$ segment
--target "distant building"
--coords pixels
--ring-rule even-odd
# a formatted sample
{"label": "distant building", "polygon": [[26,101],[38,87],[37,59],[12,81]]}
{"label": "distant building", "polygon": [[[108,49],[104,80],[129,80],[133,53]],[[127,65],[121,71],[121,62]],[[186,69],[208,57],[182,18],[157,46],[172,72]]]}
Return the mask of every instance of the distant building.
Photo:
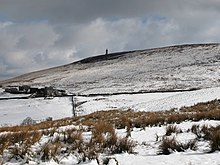
{"label": "distant building", "polygon": [[19,86],[19,88],[18,88],[20,92],[29,93],[30,91],[30,86],[26,85],[22,85],[24,86]]}
{"label": "distant building", "polygon": [[13,94],[32,94],[32,97],[54,97],[58,96],[58,97],[67,95],[65,90],[59,90],[52,87],[38,88],[33,88],[29,86],[25,85],[24,86],[14,87],[9,87],[5,89],[5,93],[6,92]]}
{"label": "distant building", "polygon": [[13,94],[19,94],[19,91],[17,87],[9,87],[5,89],[5,92]]}

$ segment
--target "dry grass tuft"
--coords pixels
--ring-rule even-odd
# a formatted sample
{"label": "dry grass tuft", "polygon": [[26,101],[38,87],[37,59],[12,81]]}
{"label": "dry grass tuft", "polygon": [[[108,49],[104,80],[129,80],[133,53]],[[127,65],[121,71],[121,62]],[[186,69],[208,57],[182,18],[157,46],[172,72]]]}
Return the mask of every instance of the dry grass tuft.
{"label": "dry grass tuft", "polygon": [[48,161],[53,160],[58,163],[59,163],[59,158],[58,158],[61,152],[62,145],[61,142],[57,142],[53,143],[49,142],[47,143],[46,143],[42,146],[41,153],[42,157],[41,155],[41,160],[44,161]]}
{"label": "dry grass tuft", "polygon": [[212,127],[210,127],[210,128],[204,125],[205,126],[200,127],[197,125],[193,125],[191,129],[192,132],[197,136],[197,140],[208,140],[210,143],[210,152],[220,151],[220,126]]}
{"label": "dry grass tuft", "polygon": [[99,122],[101,123],[97,123],[92,130],[92,137],[90,143],[90,145],[96,146],[96,150],[98,151],[110,153],[112,154],[125,152],[132,153],[135,146],[135,144],[131,139],[130,141],[127,137],[121,138],[116,136],[115,130],[112,125],[104,122]]}
{"label": "dry grass tuft", "polygon": [[196,148],[196,141],[194,140],[192,140],[185,144],[177,142],[178,141],[174,138],[163,137],[162,141],[159,147],[159,154],[169,155],[170,154],[173,152],[183,152],[188,149],[195,150]]}
{"label": "dry grass tuft", "polygon": [[172,125],[170,125],[166,127],[166,134],[164,135],[169,136],[173,133],[177,133],[175,134],[182,133],[182,130],[177,127],[178,126]]}
{"label": "dry grass tuft", "polygon": [[[57,153],[58,155],[61,151],[66,154],[75,153],[79,153],[79,160],[93,159],[97,159],[97,153],[120,153],[125,152],[132,153],[135,143],[128,138],[133,127],[144,128],[147,126],[157,126],[178,123],[185,121],[197,121],[205,119],[220,120],[220,100],[214,100],[206,103],[202,103],[189,107],[182,107],[179,111],[174,110],[155,112],[135,112],[130,109],[126,111],[118,110],[96,112],[88,115],[51,121],[47,121],[36,124],[23,126],[5,127],[0,127],[0,155],[2,156],[6,152],[10,152],[12,158],[19,159],[28,159],[29,155],[34,154],[30,152],[30,147],[39,141],[43,135],[53,139],[59,127],[70,125],[86,125],[92,132],[92,136],[90,140],[86,141],[83,138],[83,130],[70,129],[60,133],[64,136],[58,136],[52,141],[48,142],[48,144],[42,147],[40,154],[42,154],[42,160],[48,160],[52,159],[58,162]],[[191,130],[191,131],[196,134],[198,140],[210,140],[211,153],[220,149],[220,127],[213,127],[209,128],[205,126],[201,127],[194,125]],[[195,142],[190,142],[184,145],[179,143],[174,139],[164,138],[160,146],[161,153],[168,154],[174,151],[181,151],[186,149],[184,148],[193,148]],[[182,131],[175,126],[169,125],[166,130],[166,136],[169,136],[173,133],[179,133]],[[121,138],[116,135],[115,128],[126,128],[128,136]]]}

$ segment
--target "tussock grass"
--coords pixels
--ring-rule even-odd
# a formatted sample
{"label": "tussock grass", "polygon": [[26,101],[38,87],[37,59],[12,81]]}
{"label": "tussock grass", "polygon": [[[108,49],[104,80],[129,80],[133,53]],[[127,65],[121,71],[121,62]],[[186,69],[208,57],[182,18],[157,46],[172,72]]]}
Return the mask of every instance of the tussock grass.
{"label": "tussock grass", "polygon": [[58,156],[60,155],[62,146],[61,142],[57,142],[53,143],[47,142],[49,143],[45,143],[42,147],[40,153],[42,154],[41,159],[42,161],[46,161],[53,160],[59,163],[59,159]]}
{"label": "tussock grass", "polygon": [[197,146],[196,145],[196,141],[194,140],[190,140],[190,141],[186,143],[182,143],[178,142],[175,138],[171,138],[165,137],[162,140],[162,141],[159,147],[159,154],[169,155],[170,154],[173,152],[183,152],[188,149],[195,150]]}
{"label": "tussock grass", "polygon": [[177,127],[178,126],[172,125],[170,125],[166,127],[166,134],[164,135],[169,136],[173,133],[178,133],[176,134],[181,133],[182,133],[182,130]]}
{"label": "tussock grass", "polygon": [[[80,158],[79,160],[83,161],[87,159],[97,159],[97,153],[103,152],[110,154],[126,152],[132,153],[135,143],[129,139],[131,129],[134,127],[140,128],[144,128],[147,126],[158,126],[168,124],[179,123],[185,121],[198,121],[203,119],[220,120],[220,100],[214,100],[206,103],[202,103],[189,107],[183,107],[179,110],[172,109],[168,111],[150,112],[136,112],[130,109],[126,111],[119,110],[103,111],[96,112],[88,115],[51,121],[47,121],[36,124],[23,126],[5,127],[0,127],[0,156],[3,156],[6,151],[10,153],[12,158],[17,159],[24,159],[29,155],[34,154],[30,152],[31,146],[39,142],[43,135],[45,136],[52,137],[56,134],[59,127],[70,125],[83,125],[88,126],[88,129],[92,131],[92,136],[89,142],[86,142],[83,138],[83,130],[69,129],[59,133],[63,135],[58,137],[44,145],[39,153],[42,156],[40,160],[47,160],[52,159],[58,162],[57,154],[69,154],[77,152]],[[191,131],[196,134],[197,139],[205,138],[204,139],[210,140],[211,152],[213,152],[220,149],[220,132],[218,127],[214,128],[215,127],[210,128],[193,126]],[[193,147],[194,144],[190,142],[186,145],[179,144],[173,139],[164,138],[160,147],[163,153],[167,154],[166,148],[170,148],[167,150],[180,151],[184,150],[187,148]],[[115,132],[115,128],[126,128],[127,132],[127,137],[118,137]],[[179,133],[182,131],[174,126],[168,126],[166,131],[167,137],[173,133]],[[25,157],[21,157],[24,155],[28,155]],[[27,146],[23,148],[22,146]]]}
{"label": "tussock grass", "polygon": [[208,127],[204,125],[205,126],[200,127],[197,125],[193,125],[191,129],[192,132],[197,136],[197,140],[205,140],[209,141],[210,145],[210,152],[220,151],[220,126],[212,127]]}
{"label": "tussock grass", "polygon": [[204,119],[216,120],[220,120],[220,100],[214,100],[206,103],[200,103],[196,105],[189,107],[183,107],[178,111],[170,110],[166,111],[152,112],[136,112],[130,109],[126,111],[121,110],[101,111],[96,112],[88,115],[82,116],[51,121],[46,121],[41,123],[25,126],[3,127],[0,128],[0,132],[23,132],[39,130],[46,130],[50,129],[52,132],[52,128],[59,128],[59,127],[73,124],[74,125],[85,125],[91,127],[100,122],[104,121],[107,123],[114,124],[115,128],[124,128],[128,126],[131,127],[143,128],[147,126],[153,126],[158,125],[178,123],[189,120],[194,121],[198,121]]}
{"label": "tussock grass", "polygon": [[[94,124],[91,128],[91,135],[90,139],[85,140],[83,134],[84,130],[80,129],[70,128],[63,131],[52,129],[48,131],[43,131],[39,130],[31,131],[6,133],[0,136],[0,150],[1,148],[0,158],[4,158],[4,153],[7,153],[6,160],[7,161],[14,159],[23,163],[27,163],[31,160],[35,160],[38,159],[44,162],[52,160],[58,163],[65,157],[71,154],[76,156],[79,162],[78,163],[87,161],[88,160],[96,159],[98,161],[98,157],[99,153],[112,154],[116,154],[125,152],[129,153],[133,153],[133,148],[137,145],[134,141],[125,137],[118,137],[112,124],[102,122]],[[47,141],[39,143],[40,139],[45,134]],[[33,151],[32,146],[36,145],[37,142],[38,149]]]}
{"label": "tussock grass", "polygon": [[213,131],[211,132],[210,141],[210,145],[211,149],[210,152],[220,151],[220,130],[216,130],[218,131]]}
{"label": "tussock grass", "polygon": [[117,136],[115,130],[111,124],[108,124],[104,122],[99,122],[101,123],[97,123],[92,130],[92,137],[89,145],[96,146],[96,150],[99,151],[108,153],[113,154],[126,152],[131,153],[133,153],[133,148],[134,148],[136,144],[131,140],[126,137],[124,137],[122,138]]}

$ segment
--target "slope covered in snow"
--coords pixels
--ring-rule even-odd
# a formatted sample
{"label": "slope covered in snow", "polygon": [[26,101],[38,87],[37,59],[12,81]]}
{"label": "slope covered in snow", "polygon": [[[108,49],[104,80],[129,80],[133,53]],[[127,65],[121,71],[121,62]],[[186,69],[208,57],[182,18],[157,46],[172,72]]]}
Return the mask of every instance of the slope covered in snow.
{"label": "slope covered in snow", "polygon": [[[1,140],[0,151],[0,164],[9,164],[13,165],[22,164],[43,164],[47,165],[64,164],[83,164],[96,165],[100,164],[98,160],[104,163],[104,160],[109,159],[108,165],[119,164],[131,165],[138,164],[158,164],[162,165],[169,164],[193,165],[200,164],[211,164],[216,165],[220,163],[219,156],[220,146],[219,148],[219,128],[220,123],[219,118],[220,102],[218,100],[195,107],[194,111],[169,111],[168,114],[176,113],[176,115],[188,114],[183,119],[173,116],[166,116],[170,119],[174,119],[169,124],[167,119],[165,123],[158,121],[156,116],[152,114],[162,114],[173,108],[179,108],[183,106],[191,106],[200,102],[204,102],[216,99],[220,99],[220,89],[219,85],[220,79],[220,44],[204,44],[202,45],[186,45],[144,50],[111,54],[88,58],[74,63],[59,67],[36,72],[23,75],[13,79],[0,82],[1,86],[27,84],[37,86],[48,86],[50,85],[68,90],[69,93],[82,94],[81,96],[75,96],[75,100],[77,105],[76,112],[77,116],[88,114],[92,116],[86,116],[62,119],[64,120],[41,123],[37,125],[22,127],[24,132],[17,127],[1,128],[0,136]],[[62,97],[50,99],[37,98],[27,99],[14,99],[14,95],[5,93],[0,87],[0,125],[8,124],[13,125],[20,124],[25,117],[30,117],[36,120],[44,120],[48,117],[53,117],[53,119],[59,119],[72,116],[72,99],[69,97]],[[116,111],[116,116],[115,120],[120,120],[120,124],[126,122],[126,128],[121,127],[117,128],[116,123],[112,123],[115,127],[117,137],[128,137],[128,140],[135,143],[132,153],[126,152],[112,154],[92,152],[90,153],[96,153],[95,158],[85,157],[87,150],[86,145],[93,141],[94,126],[86,126],[93,121],[96,125],[99,118],[98,113],[89,114],[98,111],[105,111],[100,113],[103,118],[100,120],[106,122],[108,116],[112,122],[113,111],[106,111],[114,109],[126,110],[131,109],[135,111]],[[183,151],[169,148],[171,152],[169,155],[161,155],[161,149],[164,139],[174,139],[179,146],[183,145]],[[168,129],[171,123],[178,129],[167,136]],[[134,122],[148,123],[148,120],[156,121],[153,125],[135,125]],[[148,114],[144,121],[140,111],[153,111],[151,115]],[[125,118],[125,114],[120,117],[118,115],[122,112],[133,113],[131,117]],[[85,94],[111,94],[114,93],[118,95],[85,96]],[[74,150],[74,144],[78,141],[83,143],[79,146],[80,150]],[[192,91],[184,91],[172,92],[172,91],[193,89],[194,88],[201,88],[203,89]],[[33,140],[26,140],[28,136],[35,137],[36,142],[30,143]],[[133,120],[135,112],[137,113],[141,120]],[[214,142],[218,143],[217,148],[212,150]],[[205,139],[206,135],[214,135],[209,138]],[[132,129],[130,129],[128,120],[131,122]],[[154,93],[145,93],[143,92],[158,91]],[[72,141],[71,138],[80,138]],[[11,98],[8,100],[3,100],[3,98]],[[108,138],[107,134],[101,136]],[[94,148],[100,145],[94,144]],[[160,116],[163,120],[166,117]],[[17,95],[21,97],[27,95]],[[104,116],[104,112],[109,115]],[[68,149],[73,149],[70,153]],[[66,121],[67,125],[61,125],[65,123]],[[216,142],[214,137],[218,138]],[[81,152],[84,147],[85,151]],[[103,126],[102,122],[99,126]],[[206,133],[202,131],[206,129]],[[193,130],[197,127],[197,131]],[[24,136],[18,136],[20,134]]]}
{"label": "slope covered in snow", "polygon": [[23,99],[19,100],[15,99],[11,100],[0,100],[0,127],[6,125],[20,125],[25,118],[30,117],[34,120],[39,121],[37,122],[42,121],[46,119],[47,118],[52,117],[52,119],[59,119],[67,117],[71,117],[73,116],[72,112],[72,108],[71,99],[67,98],[55,98],[51,100],[41,98],[37,98],[35,99]]}
{"label": "slope covered in snow", "polygon": [[220,44],[197,44],[195,45],[183,45],[135,51],[129,52],[116,53],[105,55],[92,57],[66,65],[54,68],[26,74],[12,79],[0,82],[1,86],[25,84],[49,86],[49,85],[65,89],[72,93],[79,94],[112,93],[156,91],[179,90],[184,90],[196,88],[202,88],[215,87],[219,86],[220,76]]}
{"label": "slope covered in snow", "polygon": [[[129,94],[106,96],[102,96],[88,97],[76,96],[74,99],[76,104],[78,104],[76,111],[76,115],[80,116],[88,114],[99,111],[117,109],[126,110],[131,109],[135,111],[144,111],[148,112],[153,111],[162,111],[169,110],[173,108],[180,108],[184,106],[191,106],[200,102],[205,102],[216,99],[220,99],[220,86],[215,88],[211,88],[194,91],[182,92],[155,93],[135,94]],[[6,93],[1,92],[0,88],[0,125],[6,125],[4,124],[15,125],[20,124],[26,117],[30,117],[35,120],[44,120],[49,117],[51,117],[54,119],[59,119],[73,116],[72,107],[72,102],[71,97],[63,97],[51,99],[36,98],[34,99],[23,99],[1,100],[1,97],[5,98],[6,97],[13,98],[13,95],[9,95]]]}
{"label": "slope covered in snow", "polygon": [[77,109],[78,114],[87,114],[102,110],[120,109],[124,110],[131,109],[137,111],[144,111],[148,112],[153,111],[162,111],[169,110],[173,108],[180,108],[184,106],[191,106],[198,103],[203,102],[205,102],[216,99],[220,99],[220,87],[215,87],[217,88],[213,88],[203,89],[195,91],[179,92],[157,93],[134,94],[118,95],[107,96],[85,97],[77,97],[77,101],[79,102],[83,102]]}

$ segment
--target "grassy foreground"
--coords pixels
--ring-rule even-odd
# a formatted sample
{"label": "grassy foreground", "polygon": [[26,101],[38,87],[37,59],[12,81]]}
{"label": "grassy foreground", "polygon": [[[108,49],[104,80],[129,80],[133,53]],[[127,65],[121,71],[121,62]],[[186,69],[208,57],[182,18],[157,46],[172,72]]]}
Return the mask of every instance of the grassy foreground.
{"label": "grassy foreground", "polygon": [[[198,121],[206,119],[209,120],[220,120],[220,100],[215,100],[204,103],[199,103],[190,107],[183,107],[179,109],[172,109],[167,111],[151,112],[136,112],[130,109],[125,111],[119,110],[100,111],[88,115],[52,121],[47,121],[37,124],[24,126],[4,127],[0,128],[0,162],[9,161],[13,159],[24,162],[35,161],[48,161],[52,159],[58,163],[65,157],[72,155],[76,156],[79,163],[87,160],[96,159],[99,164],[98,154],[114,154],[126,152],[133,153],[136,143],[129,138],[133,127],[139,128],[143,128],[150,126],[158,126],[183,122],[184,121]],[[191,141],[186,144],[180,144],[173,138],[166,138],[173,133],[177,133],[182,132],[177,127],[168,126],[165,135],[161,141],[159,154],[170,154],[172,150],[175,151],[181,152],[188,149],[196,149],[196,141]],[[190,130],[197,136],[197,140],[205,139],[210,141],[211,148],[210,153],[220,149],[220,127],[211,128],[205,127],[201,128],[195,125]],[[120,129],[125,127],[128,134],[124,137],[117,136],[115,129]],[[89,132],[92,134],[87,138],[85,138],[85,134]],[[46,142],[42,142],[42,139],[47,139]],[[105,162],[109,160],[101,160]],[[59,129],[63,127],[64,129]]]}

